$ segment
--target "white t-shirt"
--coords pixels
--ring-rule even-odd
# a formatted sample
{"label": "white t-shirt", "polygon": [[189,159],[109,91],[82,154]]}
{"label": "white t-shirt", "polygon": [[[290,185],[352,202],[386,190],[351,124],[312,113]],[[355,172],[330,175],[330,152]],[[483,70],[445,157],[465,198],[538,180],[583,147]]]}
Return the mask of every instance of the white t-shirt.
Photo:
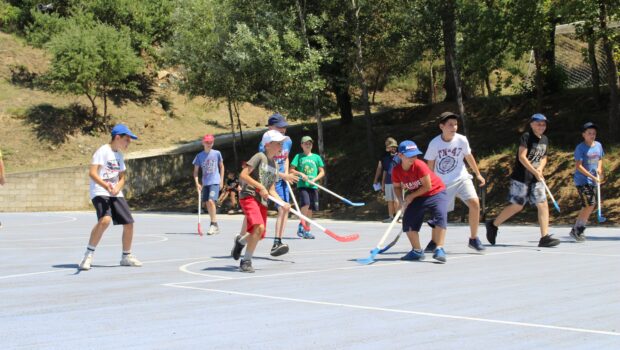
{"label": "white t-shirt", "polygon": [[[98,176],[104,181],[110,183],[114,186],[119,182],[119,177],[120,173],[125,171],[126,169],[123,156],[121,152],[114,152],[111,148],[109,144],[105,144],[98,149],[94,154],[90,165],[99,165]],[[101,186],[91,179],[90,180],[90,195],[91,199],[97,196],[105,196],[112,197],[109,191]],[[122,190],[114,197],[123,197]]]}
{"label": "white t-shirt", "polygon": [[424,157],[425,160],[435,160],[435,166],[433,170],[442,180],[447,186],[461,179],[472,178],[465,167],[464,160],[465,156],[471,154],[469,143],[466,137],[457,133],[450,142],[444,141],[440,135],[434,138],[430,143]]}

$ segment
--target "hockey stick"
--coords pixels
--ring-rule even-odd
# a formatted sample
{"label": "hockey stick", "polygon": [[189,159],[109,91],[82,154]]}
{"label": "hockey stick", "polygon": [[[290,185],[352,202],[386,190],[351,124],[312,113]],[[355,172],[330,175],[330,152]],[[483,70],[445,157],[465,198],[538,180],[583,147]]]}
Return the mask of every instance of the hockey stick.
{"label": "hockey stick", "polygon": [[601,202],[601,198],[600,181],[598,181],[600,179],[597,172],[597,207],[598,207],[597,214],[597,218],[599,223],[605,222],[607,220],[606,218],[602,216]]}
{"label": "hockey stick", "polygon": [[[341,236],[325,228],[311,219],[305,216],[296,210],[291,208],[290,211],[295,215],[318,228],[326,234],[331,237],[341,242],[348,242],[356,240],[359,238],[359,234],[355,233],[347,236]],[[283,202],[270,195],[269,194],[268,198],[275,203],[281,206],[286,205]]]}
{"label": "hockey stick", "polygon": [[[294,204],[297,211],[301,212],[297,201],[296,200],[295,195],[293,191],[292,187],[288,181],[285,181],[288,187],[290,194],[293,199]],[[301,219],[300,218],[300,222],[304,229],[304,230],[309,231],[310,231],[310,227],[306,222],[305,220]]]}
{"label": "hockey stick", "polygon": [[557,202],[554,198],[550,190],[546,184],[546,183],[543,178],[542,182],[548,194],[551,199],[554,206],[557,211],[560,212],[560,208]]}
{"label": "hockey stick", "polygon": [[353,206],[364,206],[365,204],[366,203],[353,202],[339,195],[320,185],[310,180],[307,181],[307,182],[318,187],[320,189],[328,193],[341,200],[347,204]]}
{"label": "hockey stick", "polygon": [[202,206],[201,199],[202,199],[201,196],[202,191],[200,189],[198,192],[198,221],[197,230],[199,235],[203,237],[203,233],[201,227],[201,204]]}
{"label": "hockey stick", "polygon": [[397,243],[403,232],[402,230],[401,230],[392,242],[385,246],[384,248],[379,251],[379,254],[383,254]]}
{"label": "hockey stick", "polygon": [[394,226],[401,214],[401,210],[398,211],[392,220],[390,224],[384,233],[376,247],[370,251],[370,255],[368,258],[358,259],[356,261],[361,264],[367,265],[375,262],[376,255],[380,253],[381,249],[380,248],[383,244],[387,238],[387,237],[392,230]]}

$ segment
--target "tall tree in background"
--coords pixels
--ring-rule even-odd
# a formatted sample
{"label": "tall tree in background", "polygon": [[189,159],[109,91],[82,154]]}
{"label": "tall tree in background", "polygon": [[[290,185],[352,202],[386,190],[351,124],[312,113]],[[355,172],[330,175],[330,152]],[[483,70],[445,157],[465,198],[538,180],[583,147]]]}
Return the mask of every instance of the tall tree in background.
{"label": "tall tree in background", "polygon": [[619,140],[618,134],[619,128],[620,110],[618,88],[618,74],[617,65],[614,56],[613,49],[613,45],[610,38],[611,34],[608,28],[608,19],[609,11],[612,6],[615,6],[616,12],[620,2],[616,0],[598,0],[599,10],[599,25],[603,47],[607,59],[608,71],[607,79],[609,87],[610,101],[608,122],[609,130],[609,134],[615,141]]}

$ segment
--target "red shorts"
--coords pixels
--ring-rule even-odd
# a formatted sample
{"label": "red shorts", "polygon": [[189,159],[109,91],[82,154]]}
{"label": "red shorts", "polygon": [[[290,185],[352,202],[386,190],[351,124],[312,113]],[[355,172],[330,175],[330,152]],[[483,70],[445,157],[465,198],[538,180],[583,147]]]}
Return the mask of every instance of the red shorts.
{"label": "red shorts", "polygon": [[266,231],[267,208],[260,203],[253,197],[245,197],[247,198],[240,199],[239,203],[245,215],[247,222],[247,227],[246,232],[251,233],[256,225],[263,225],[265,229],[261,237],[261,239],[265,237]]}

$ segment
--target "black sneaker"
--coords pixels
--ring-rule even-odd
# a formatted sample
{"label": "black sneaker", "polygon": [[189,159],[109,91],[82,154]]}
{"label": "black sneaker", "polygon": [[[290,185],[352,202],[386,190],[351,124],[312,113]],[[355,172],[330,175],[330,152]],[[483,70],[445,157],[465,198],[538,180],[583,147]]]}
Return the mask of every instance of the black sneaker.
{"label": "black sneaker", "polygon": [[586,237],[584,233],[584,232],[586,228],[585,226],[582,226],[577,228],[577,234],[580,240],[580,242],[582,242],[586,241]]}
{"label": "black sneaker", "polygon": [[244,260],[242,259],[240,263],[240,272],[249,273],[254,273],[255,271],[252,266],[252,264],[251,260]]}
{"label": "black sneaker", "polygon": [[542,239],[540,239],[538,246],[539,247],[553,247],[558,245],[559,243],[560,245],[560,240],[552,237],[552,235],[548,234],[540,238]]}
{"label": "black sneaker", "polygon": [[[576,229],[573,227],[570,232],[569,234],[575,241],[576,242],[580,243],[585,241],[585,235],[583,235],[583,229],[582,231],[580,227]],[[584,228],[583,228],[584,230],[586,229]],[[581,231],[581,235],[580,232],[580,231]]]}
{"label": "black sneaker", "polygon": [[289,250],[289,246],[286,244],[281,243],[283,242],[274,242],[274,243],[271,249],[270,255],[273,256],[280,256],[286,254]]}
{"label": "black sneaker", "polygon": [[496,243],[496,239],[498,232],[498,227],[494,225],[492,220],[488,220],[485,222],[486,230],[486,236],[488,241],[491,245],[495,245]]}
{"label": "black sneaker", "polygon": [[429,241],[429,242],[424,250],[425,253],[430,253],[434,252],[437,246],[435,242],[433,240]]}
{"label": "black sneaker", "polygon": [[234,260],[239,260],[242,251],[245,245],[241,243],[240,244],[241,235],[237,234],[235,238],[234,245],[231,251],[231,254]]}
{"label": "black sneaker", "polygon": [[480,240],[477,236],[476,238],[472,239],[470,238],[468,243],[468,247],[476,250],[477,251],[484,251],[485,249]]}

